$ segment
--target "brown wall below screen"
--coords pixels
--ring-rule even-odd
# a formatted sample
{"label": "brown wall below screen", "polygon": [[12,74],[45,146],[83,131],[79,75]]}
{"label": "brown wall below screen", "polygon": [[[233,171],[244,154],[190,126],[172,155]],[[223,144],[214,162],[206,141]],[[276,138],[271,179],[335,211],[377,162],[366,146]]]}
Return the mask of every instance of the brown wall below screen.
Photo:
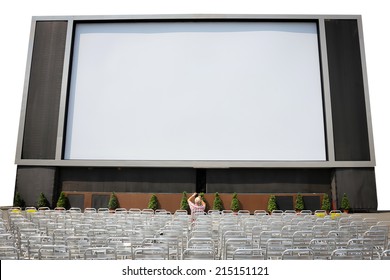
{"label": "brown wall below screen", "polygon": [[[252,213],[256,210],[267,210],[268,201],[271,194],[251,194],[245,193],[237,195],[240,202],[240,209],[248,210]],[[116,193],[121,208],[127,208],[125,209],[135,208],[144,209],[148,207],[149,200],[152,194],[150,193]],[[173,213],[180,208],[182,193],[158,193],[157,196],[159,203],[159,208],[164,209]],[[84,208],[92,207],[92,195],[110,195],[111,193],[74,192],[73,192],[64,192],[68,195],[84,195]],[[219,193],[223,203],[224,209],[230,209],[232,194]],[[207,205],[206,210],[212,209],[214,198],[214,193],[210,194],[205,194],[205,198]],[[296,194],[284,194],[274,194],[277,196],[290,197],[295,205]],[[305,197],[318,197],[319,202],[322,198],[322,194],[301,194]],[[187,194],[187,199],[190,195],[192,194]],[[316,208],[320,210],[320,205]],[[292,210],[290,209],[281,209],[284,210]]]}

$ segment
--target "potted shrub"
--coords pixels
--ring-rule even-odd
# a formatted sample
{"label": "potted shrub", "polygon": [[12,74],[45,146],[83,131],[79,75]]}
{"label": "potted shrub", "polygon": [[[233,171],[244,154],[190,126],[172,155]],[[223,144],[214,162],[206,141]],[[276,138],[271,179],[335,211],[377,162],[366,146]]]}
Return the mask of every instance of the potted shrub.
{"label": "potted shrub", "polygon": [[297,194],[296,198],[296,202],[295,207],[296,211],[299,212],[303,210],[304,210],[305,207],[304,204],[303,198],[301,194]]}
{"label": "potted shrub", "polygon": [[209,205],[208,201],[206,200],[203,192],[202,192],[200,193],[199,194],[199,195],[205,203],[206,204],[205,211],[210,208]]}
{"label": "potted shrub", "polygon": [[20,207],[22,210],[25,206],[25,202],[21,196],[19,192],[16,192],[13,205],[15,207]]}
{"label": "potted shrub", "polygon": [[41,192],[38,199],[37,203],[37,207],[39,208],[44,207],[50,207],[50,203],[49,202],[45,196],[43,192]]}
{"label": "potted shrub", "polygon": [[189,211],[189,207],[187,199],[187,193],[184,191],[182,195],[180,206],[180,210],[186,210],[187,212]]}
{"label": "potted shrub", "polygon": [[231,207],[230,207],[233,212],[238,212],[240,209],[239,201],[237,197],[237,193],[234,193],[232,199],[231,203]]}
{"label": "potted shrub", "polygon": [[69,209],[69,200],[67,196],[66,196],[64,192],[61,192],[57,202],[56,207],[61,207],[67,209]]}
{"label": "potted shrub", "polygon": [[149,209],[153,209],[154,211],[159,208],[158,205],[158,200],[156,195],[154,194],[153,193],[149,201],[148,206],[147,208]]}
{"label": "potted shrub", "polygon": [[269,198],[267,207],[267,211],[271,214],[273,210],[278,210],[278,209],[276,201],[276,197],[275,195],[271,195]]}
{"label": "potted shrub", "polygon": [[344,193],[342,198],[341,205],[341,209],[345,212],[343,213],[348,213],[350,209],[350,205],[349,200],[346,193]]}
{"label": "potted shrub", "polygon": [[108,203],[108,207],[110,210],[114,210],[120,207],[118,199],[115,193],[116,192],[112,192],[110,196],[109,202]]}
{"label": "potted shrub", "polygon": [[328,214],[331,209],[331,205],[330,200],[328,194],[325,193],[323,196],[322,200],[321,209],[321,210],[325,210],[327,213]]}
{"label": "potted shrub", "polygon": [[214,197],[213,206],[213,210],[217,210],[222,211],[223,209],[223,203],[220,197],[218,192],[216,192]]}

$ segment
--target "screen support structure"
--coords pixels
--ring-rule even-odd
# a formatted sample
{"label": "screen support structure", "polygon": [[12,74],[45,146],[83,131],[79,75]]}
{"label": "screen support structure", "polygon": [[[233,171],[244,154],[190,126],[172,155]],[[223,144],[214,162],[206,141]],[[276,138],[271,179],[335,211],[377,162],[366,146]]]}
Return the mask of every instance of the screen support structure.
{"label": "screen support structure", "polygon": [[[182,183],[187,182],[186,191],[194,190],[200,192],[210,187],[210,190],[228,190],[248,192],[286,191],[298,178],[305,183],[294,190],[299,192],[307,190],[306,183],[310,185],[310,191],[326,192],[330,191],[337,208],[337,199],[345,192],[352,193],[351,204],[356,209],[376,209],[375,174],[375,158],[364,48],[361,16],[357,15],[237,15],[135,15],[113,16],[86,16],[34,17],[32,21],[21,113],[17,149],[15,161],[18,166],[16,189],[28,198],[32,204],[35,200],[34,193],[42,191],[54,200],[62,187],[68,187],[67,191],[78,192],[63,180],[71,180],[76,172],[79,177],[78,185],[83,187],[85,192],[97,189],[104,192],[106,185],[110,191],[143,191],[143,184],[150,182],[141,182],[137,178],[134,186],[132,175],[153,174],[160,179],[159,187],[147,186],[147,190],[161,192],[161,185],[176,183],[176,191],[182,191]],[[317,26],[317,30],[320,65],[324,134],[326,149],[326,157],[322,160],[225,160],[163,160],[159,159],[155,160],[77,159],[66,159],[65,154],[70,79],[73,53],[74,33],[78,24],[93,23],[120,23],[170,22],[172,23],[191,22],[314,22]],[[338,119],[336,112],[332,112],[332,104],[331,87],[329,53],[331,42],[327,42],[328,21],[353,21],[356,28],[354,36],[358,36],[357,45],[359,49],[362,69],[363,98],[360,107],[365,107],[365,116],[367,120],[368,156],[363,159],[353,160],[337,160],[335,148],[335,135],[334,126]],[[27,113],[31,67],[34,54],[34,42],[37,26],[44,22],[67,22],[62,71],[62,81],[58,95],[60,100],[56,138],[55,156],[51,158],[23,158],[23,142]],[[181,171],[186,179],[182,182],[173,180]],[[89,190],[91,172],[98,179]],[[100,177],[101,173],[116,184],[112,185]],[[166,176],[169,172],[171,177],[166,182]],[[322,188],[318,188],[317,183],[321,183]],[[240,189],[232,189],[238,185]],[[277,182],[280,178],[284,182]],[[116,187],[119,182],[120,188]]]}
{"label": "screen support structure", "polygon": [[[67,44],[65,52],[64,70],[69,70],[71,62],[72,44],[70,39],[73,33],[75,23],[86,22],[104,22],[127,21],[132,22],[153,20],[166,21],[200,20],[234,21],[238,20],[257,21],[277,20],[284,21],[314,21],[318,22],[318,31],[321,60],[321,67],[324,105],[326,145],[327,153],[327,161],[312,161],[287,162],[283,161],[253,161],[237,162],[215,161],[160,161],[140,160],[142,161],[112,160],[99,161],[93,160],[63,160],[63,151],[65,136],[64,130],[65,126],[68,86],[66,82],[69,71],[64,71],[59,120],[56,154],[55,160],[45,160],[21,159],[24,117],[24,111],[22,105],[21,122],[19,128],[19,133],[16,157],[16,163],[21,165],[38,166],[111,166],[115,167],[119,166],[170,167],[191,167],[195,168],[202,167],[206,168],[253,167],[297,168],[316,167],[322,168],[337,167],[375,167],[375,161],[370,111],[367,107],[367,113],[369,132],[371,157],[370,161],[335,161],[334,156],[334,151],[331,109],[329,105],[330,101],[327,62],[326,43],[324,21],[330,19],[346,19],[357,20],[360,34],[362,57],[362,65],[365,66],[364,48],[362,40],[361,16],[355,15],[245,15],[129,15],[127,16],[81,16],[59,17],[34,17],[32,20],[31,39],[34,35],[34,26],[37,21],[53,21],[64,20],[68,21],[68,27]],[[363,69],[363,75],[366,91],[366,101],[368,98],[366,70]],[[30,40],[29,54],[27,64],[31,61],[32,45],[33,40]],[[29,68],[27,66],[25,84],[28,86]],[[27,89],[25,85],[23,100],[26,100],[27,94]],[[365,103],[369,107],[369,101]]]}

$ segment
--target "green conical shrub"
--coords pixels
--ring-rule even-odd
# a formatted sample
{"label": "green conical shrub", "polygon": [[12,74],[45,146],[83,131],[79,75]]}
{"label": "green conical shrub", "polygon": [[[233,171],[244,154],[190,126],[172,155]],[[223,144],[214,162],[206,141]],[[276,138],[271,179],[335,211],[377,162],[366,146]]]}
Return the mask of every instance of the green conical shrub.
{"label": "green conical shrub", "polygon": [[148,205],[148,209],[152,209],[155,210],[159,208],[158,205],[158,200],[156,195],[154,194],[153,193],[149,201]]}
{"label": "green conical shrub", "polygon": [[328,194],[325,193],[323,196],[321,208],[321,210],[330,211],[331,207],[330,199],[329,198]]}
{"label": "green conical shrub", "polygon": [[180,210],[184,210],[189,211],[189,206],[188,202],[187,193],[184,191],[182,195],[182,197],[180,205]]}
{"label": "green conical shrub", "polygon": [[110,196],[109,202],[108,203],[108,207],[110,210],[114,210],[120,207],[118,199],[115,193],[116,192],[112,192]]}
{"label": "green conical shrub", "polygon": [[277,204],[276,201],[276,197],[275,195],[271,195],[268,201],[267,209],[270,214],[273,210],[278,210]]}
{"label": "green conical shrub", "polygon": [[216,192],[214,198],[213,206],[213,210],[217,210],[222,211],[224,207],[223,208],[223,203],[220,197],[218,192]]}
{"label": "green conical shrub", "polygon": [[49,202],[45,196],[43,192],[41,192],[39,196],[39,198],[37,202],[37,206],[38,208],[43,207],[50,207],[50,203]]}
{"label": "green conical shrub", "polygon": [[14,200],[13,206],[22,208],[22,210],[25,206],[25,202],[21,196],[19,192],[16,192]]}
{"label": "green conical shrub", "polygon": [[346,193],[344,193],[342,198],[341,205],[341,209],[349,211],[348,210],[350,209],[350,205],[349,200]]}
{"label": "green conical shrub", "polygon": [[61,192],[59,198],[57,202],[56,207],[62,207],[66,209],[69,209],[69,200],[67,196],[66,196],[64,192]]}
{"label": "green conical shrub", "polygon": [[240,203],[237,197],[237,193],[234,193],[232,198],[231,205],[231,210],[235,212],[236,212],[240,210]]}
{"label": "green conical shrub", "polygon": [[209,208],[210,210],[210,207],[208,201],[206,200],[204,195],[206,195],[202,192],[200,193],[199,194],[199,195],[203,201],[204,201],[206,206],[205,205],[205,210],[206,212]]}
{"label": "green conical shrub", "polygon": [[303,209],[305,208],[303,198],[301,194],[297,194],[296,198],[296,202],[295,209],[299,211],[305,210]]}

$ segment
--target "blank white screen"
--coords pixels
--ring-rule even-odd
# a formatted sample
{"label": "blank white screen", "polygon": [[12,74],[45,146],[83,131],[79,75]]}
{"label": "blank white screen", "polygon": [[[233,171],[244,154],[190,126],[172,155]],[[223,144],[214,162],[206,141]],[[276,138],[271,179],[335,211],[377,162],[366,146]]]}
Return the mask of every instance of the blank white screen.
{"label": "blank white screen", "polygon": [[279,161],[326,160],[319,51],[316,23],[305,22],[172,22],[77,24],[75,32],[64,159],[115,160],[200,160]]}

